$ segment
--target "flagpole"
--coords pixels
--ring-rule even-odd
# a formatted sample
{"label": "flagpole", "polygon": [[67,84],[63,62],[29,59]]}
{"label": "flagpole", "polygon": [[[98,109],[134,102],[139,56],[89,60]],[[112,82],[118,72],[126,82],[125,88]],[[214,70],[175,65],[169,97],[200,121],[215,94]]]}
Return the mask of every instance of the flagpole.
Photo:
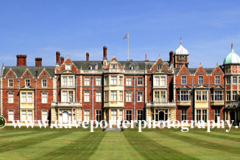
{"label": "flagpole", "polygon": [[128,33],[128,62],[129,60],[129,31]]}

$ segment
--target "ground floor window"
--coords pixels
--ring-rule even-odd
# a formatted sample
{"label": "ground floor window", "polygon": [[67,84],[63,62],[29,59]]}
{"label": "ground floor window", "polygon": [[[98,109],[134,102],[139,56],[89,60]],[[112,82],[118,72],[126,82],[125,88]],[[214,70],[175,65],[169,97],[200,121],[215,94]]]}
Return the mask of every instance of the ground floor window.
{"label": "ground floor window", "polygon": [[182,109],[181,112],[181,121],[186,120],[187,120],[187,110],[186,109]]}
{"label": "ground floor window", "polygon": [[215,109],[215,123],[217,123],[217,117],[220,117],[220,109]]}
{"label": "ground floor window", "polygon": [[100,122],[102,119],[102,111],[100,110],[96,110],[96,121]]}
{"label": "ground floor window", "polygon": [[121,110],[119,110],[119,120],[122,121],[123,119],[123,111]]}
{"label": "ground floor window", "polygon": [[162,120],[163,121],[167,121],[169,117],[170,120],[170,110],[168,109],[155,109],[153,110],[152,111],[152,116],[153,120],[158,121]]}
{"label": "ground floor window", "polygon": [[128,121],[132,120],[132,110],[126,110],[126,120]]}
{"label": "ground floor window", "polygon": [[90,110],[84,110],[84,121],[90,121]]}
{"label": "ground floor window", "polygon": [[21,110],[21,121],[25,121],[25,120],[29,121],[33,120],[33,110]]}
{"label": "ground floor window", "polygon": [[42,119],[43,121],[47,121],[48,115],[47,117],[47,112],[48,111],[44,110],[42,112]]}
{"label": "ground floor window", "polygon": [[58,120],[63,123],[73,122],[71,121],[75,120],[75,109],[59,109],[58,112],[59,110],[58,116],[59,116]]}
{"label": "ground floor window", "polygon": [[205,109],[199,109],[197,110],[196,111],[196,120],[198,121],[203,120],[201,121],[207,122],[207,110]]}
{"label": "ground floor window", "polygon": [[14,111],[12,110],[8,110],[8,121],[13,121],[14,119]]}
{"label": "ground floor window", "polygon": [[137,120],[143,120],[143,110],[137,110]]}

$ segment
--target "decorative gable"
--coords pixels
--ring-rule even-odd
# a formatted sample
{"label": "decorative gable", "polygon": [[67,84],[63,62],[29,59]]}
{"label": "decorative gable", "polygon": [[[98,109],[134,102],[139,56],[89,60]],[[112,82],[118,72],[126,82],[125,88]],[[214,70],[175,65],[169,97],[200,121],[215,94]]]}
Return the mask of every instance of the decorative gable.
{"label": "decorative gable", "polygon": [[169,69],[167,65],[163,62],[161,58],[159,57],[157,61],[154,63],[149,72],[150,73],[173,73],[173,71]]}
{"label": "decorative gable", "polygon": [[80,72],[75,65],[70,59],[69,56],[65,61],[65,62],[61,64],[61,65],[56,71],[56,73],[71,73],[75,72],[76,73],[80,73]]}
{"label": "decorative gable", "polygon": [[120,63],[119,63],[115,57],[113,57],[106,67],[105,69],[115,68],[115,67],[120,69],[124,69],[123,68]]}
{"label": "decorative gable", "polygon": [[6,73],[5,77],[17,77],[16,73],[10,68],[8,72]]}
{"label": "decorative gable", "polygon": [[22,78],[33,78],[34,77],[32,73],[27,69],[26,69],[22,76]]}
{"label": "decorative gable", "polygon": [[38,78],[43,78],[50,77],[50,75],[44,68],[39,75]]}

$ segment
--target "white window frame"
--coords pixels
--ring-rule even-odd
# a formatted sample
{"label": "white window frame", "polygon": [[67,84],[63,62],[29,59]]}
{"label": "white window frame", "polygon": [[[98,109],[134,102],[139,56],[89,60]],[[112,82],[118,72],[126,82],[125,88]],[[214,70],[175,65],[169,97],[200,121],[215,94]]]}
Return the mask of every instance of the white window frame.
{"label": "white window frame", "polygon": [[[11,78],[9,79],[8,80],[8,87],[13,88],[14,86],[14,80],[15,79]],[[11,83],[12,85],[13,86],[10,85]],[[11,81],[13,82],[10,82]]]}
{"label": "white window frame", "polygon": [[90,77],[84,77],[84,86],[90,86]]}
{"label": "white window frame", "polygon": [[[182,75],[181,78],[181,84],[186,84],[187,84],[187,76],[186,75]],[[185,83],[184,82],[184,76],[185,78]]]}
{"label": "white window frame", "polygon": [[48,93],[47,92],[43,92],[41,93],[42,99],[41,100],[42,104],[47,104],[48,102]]}
{"label": "white window frame", "polygon": [[[30,87],[31,85],[31,80],[29,79],[25,79],[25,85],[26,87]],[[29,81],[29,82],[28,83],[28,81]],[[28,84],[29,84],[29,85],[28,86]]]}
{"label": "white window frame", "polygon": [[[143,91],[138,91],[137,94],[137,102],[143,102]],[[141,93],[141,94],[140,95],[140,93]]]}
{"label": "white window frame", "polygon": [[102,84],[102,78],[100,77],[96,77],[96,86],[101,86]]}
{"label": "white window frame", "polygon": [[111,91],[111,101],[117,101],[117,91]]}
{"label": "white window frame", "polygon": [[[8,121],[13,121],[14,119],[14,110],[8,110]],[[11,113],[10,114],[10,112],[11,112]]]}
{"label": "white window frame", "polygon": [[43,121],[47,121],[48,119],[48,111],[46,110],[42,110],[42,119]]}
{"label": "white window frame", "polygon": [[[9,103],[13,104],[14,102],[14,92],[9,92],[8,95],[8,103]],[[11,95],[11,96],[10,97],[10,95]]]}
{"label": "white window frame", "polygon": [[232,81],[233,84],[237,84],[237,76],[233,76]]}
{"label": "white window frame", "polygon": [[65,64],[65,70],[71,70],[71,64]]}
{"label": "white window frame", "polygon": [[101,102],[102,100],[102,93],[100,91],[96,91],[96,102]]}
{"label": "white window frame", "polygon": [[[143,86],[143,77],[137,77],[137,86]],[[140,83],[139,84],[139,82],[140,82]]]}
{"label": "white window frame", "polygon": [[117,76],[111,76],[111,85],[117,85]]}
{"label": "white window frame", "polygon": [[131,86],[132,84],[132,78],[130,77],[126,77],[126,86]]}
{"label": "white window frame", "polygon": [[90,102],[90,91],[84,91],[84,102]]}
{"label": "white window frame", "polygon": [[[47,79],[42,79],[42,88],[47,88],[47,83]],[[44,82],[45,80],[46,82]]]}
{"label": "white window frame", "polygon": [[[73,86],[74,78],[73,76],[69,76],[68,79],[68,86]],[[71,78],[71,82],[70,80]]]}
{"label": "white window frame", "polygon": [[132,92],[131,91],[127,91],[126,94],[126,102],[132,102]]}
{"label": "white window frame", "polygon": [[66,86],[67,86],[67,76],[63,76],[62,79],[63,84],[61,85]]}
{"label": "white window frame", "polygon": [[[198,78],[198,84],[204,84],[204,76],[203,75],[199,75]],[[201,81],[200,77],[202,77],[202,83],[199,81]]]}
{"label": "white window frame", "polygon": [[166,86],[166,78],[167,80],[166,76],[160,76],[160,86]]}
{"label": "white window frame", "polygon": [[215,77],[215,84],[220,84],[220,77],[221,76],[217,75]]}
{"label": "white window frame", "polygon": [[84,110],[84,121],[88,121],[89,123],[90,119],[90,113],[91,115],[90,110]]}

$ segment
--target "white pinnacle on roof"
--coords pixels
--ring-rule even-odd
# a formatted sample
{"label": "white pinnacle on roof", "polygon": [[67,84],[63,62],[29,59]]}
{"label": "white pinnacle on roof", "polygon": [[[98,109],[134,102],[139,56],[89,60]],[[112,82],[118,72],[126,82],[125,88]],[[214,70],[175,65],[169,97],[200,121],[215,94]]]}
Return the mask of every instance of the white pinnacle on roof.
{"label": "white pinnacle on roof", "polygon": [[175,51],[175,55],[189,55],[189,54],[188,50],[183,47],[182,44],[182,40],[180,40],[180,44],[179,48]]}

